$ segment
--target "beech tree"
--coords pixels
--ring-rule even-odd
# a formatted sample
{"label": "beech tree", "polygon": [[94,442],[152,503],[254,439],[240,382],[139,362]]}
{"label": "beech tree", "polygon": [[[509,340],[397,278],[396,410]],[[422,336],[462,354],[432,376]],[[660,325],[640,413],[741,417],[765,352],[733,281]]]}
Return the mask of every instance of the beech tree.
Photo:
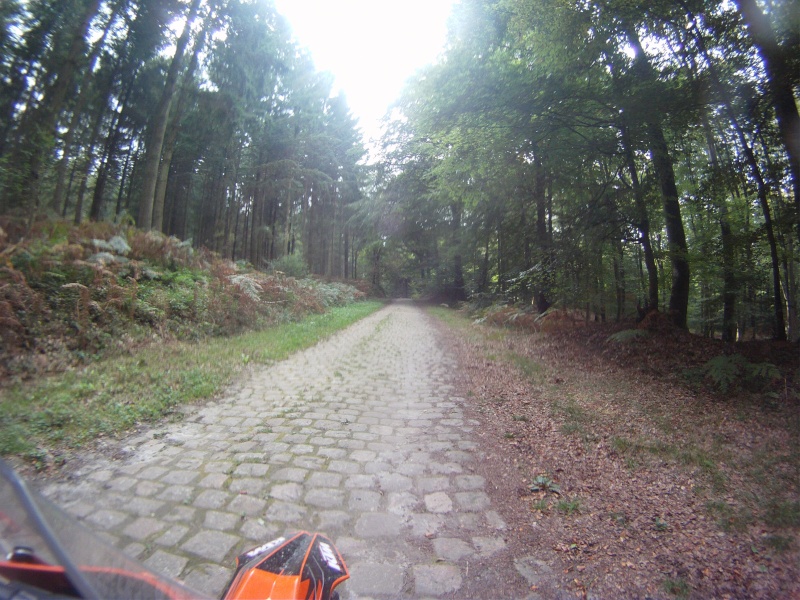
{"label": "beech tree", "polygon": [[[438,218],[440,225],[429,229],[426,247],[439,249],[433,272],[451,272],[440,251],[458,242],[467,293],[489,292],[508,298],[586,309],[587,316],[632,315],[634,307],[667,311],[677,325],[731,340],[749,335],[796,336],[796,246],[789,242],[796,212],[785,193],[794,186],[792,159],[777,115],[774,73],[751,25],[741,18],[747,8],[716,1],[655,2],[636,6],[621,0],[567,3],[556,0],[497,0],[490,2],[466,1],[458,5],[445,57],[410,83],[396,110],[397,124],[386,142],[392,169],[383,186],[383,198],[409,222]],[[458,215],[459,236],[444,226],[457,220],[445,210],[427,210],[450,197],[469,198]],[[798,62],[790,33],[779,36],[780,65]],[[771,279],[757,275],[758,264],[767,263]],[[792,90],[796,79],[784,69],[782,77]],[[769,8],[772,16],[787,8],[778,2]],[[415,248],[407,257],[416,263],[422,250]],[[444,281],[439,293],[449,296]]]}

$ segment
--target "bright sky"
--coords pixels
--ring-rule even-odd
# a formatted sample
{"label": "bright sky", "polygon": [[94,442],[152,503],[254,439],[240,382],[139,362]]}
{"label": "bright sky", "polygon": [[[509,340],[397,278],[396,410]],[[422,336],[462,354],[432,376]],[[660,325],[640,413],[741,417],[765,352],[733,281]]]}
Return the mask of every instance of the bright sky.
{"label": "bright sky", "polygon": [[390,105],[398,96],[406,80],[423,66],[434,62],[444,46],[448,19],[454,0],[275,0],[278,11],[290,21],[299,45],[309,48],[318,70],[331,72],[335,77],[334,92],[343,91],[354,115],[358,118],[367,142],[380,136],[380,120]]}

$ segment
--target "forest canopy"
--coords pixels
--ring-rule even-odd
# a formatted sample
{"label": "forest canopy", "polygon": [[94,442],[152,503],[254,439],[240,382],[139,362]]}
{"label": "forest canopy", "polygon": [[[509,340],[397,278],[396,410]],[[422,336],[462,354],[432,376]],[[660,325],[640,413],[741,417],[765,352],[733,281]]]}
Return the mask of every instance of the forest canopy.
{"label": "forest canopy", "polygon": [[192,241],[231,259],[248,261],[261,269],[288,255],[300,255],[313,272],[331,276],[349,276],[355,263],[354,234],[347,229],[347,206],[360,199],[359,163],[364,154],[359,132],[343,95],[332,96],[332,76],[316,71],[309,55],[293,42],[289,26],[270,2],[254,0],[11,0],[2,2],[0,49],[0,212],[28,230],[42,217],[129,223]]}
{"label": "forest canopy", "polygon": [[290,28],[268,0],[7,0],[0,5],[0,213],[3,237],[21,238],[43,219],[110,221],[159,231],[262,269],[299,269],[329,277],[367,277],[390,292],[450,301],[521,303],[540,311],[549,306],[581,309],[590,319],[624,319],[658,309],[679,327],[728,340],[762,337],[797,339],[800,178],[800,13],[792,0],[697,0],[634,2],[627,0],[463,0],[455,5],[446,49],[438,61],[415,74],[387,115],[381,160],[368,166],[361,134],[343,95],[332,95],[332,76],[316,71],[308,53],[293,43]]}
{"label": "forest canopy", "polygon": [[633,2],[626,0],[462,0],[453,16],[448,47],[442,59],[416,76],[394,108],[385,145],[382,188],[402,280],[447,299],[486,298],[581,309],[596,319],[617,319],[658,308],[680,326],[733,341],[748,336],[797,337],[798,203],[800,199],[800,124],[796,102],[800,72],[800,12],[792,1],[716,0]]}

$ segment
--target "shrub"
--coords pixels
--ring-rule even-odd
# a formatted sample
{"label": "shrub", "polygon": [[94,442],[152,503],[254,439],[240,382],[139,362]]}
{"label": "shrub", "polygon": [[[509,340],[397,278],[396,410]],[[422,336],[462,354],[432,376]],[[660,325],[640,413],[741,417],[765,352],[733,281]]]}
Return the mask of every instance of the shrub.
{"label": "shrub", "polygon": [[297,278],[303,278],[307,277],[309,273],[309,269],[307,264],[299,254],[289,254],[274,260],[270,264],[270,270],[276,273],[279,272],[287,276]]}

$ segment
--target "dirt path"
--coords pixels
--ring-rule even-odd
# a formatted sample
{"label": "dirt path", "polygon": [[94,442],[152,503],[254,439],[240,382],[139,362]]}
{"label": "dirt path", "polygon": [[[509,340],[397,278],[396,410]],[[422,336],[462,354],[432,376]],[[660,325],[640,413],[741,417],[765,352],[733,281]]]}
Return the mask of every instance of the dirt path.
{"label": "dirt path", "polygon": [[427,317],[411,304],[395,303],[317,346],[261,371],[229,390],[223,398],[188,413],[184,421],[152,429],[126,441],[114,457],[88,455],[68,477],[43,485],[43,492],[117,546],[154,569],[215,596],[228,580],[236,554],[286,532],[301,529],[325,532],[335,541],[350,567],[352,578],[342,588],[342,598],[451,597],[536,597],[547,590],[548,566],[529,555],[512,552],[514,533],[498,510],[497,490],[489,489],[484,469],[492,467],[477,441],[475,422],[464,417],[463,399],[455,395],[456,362],[443,350]]}

